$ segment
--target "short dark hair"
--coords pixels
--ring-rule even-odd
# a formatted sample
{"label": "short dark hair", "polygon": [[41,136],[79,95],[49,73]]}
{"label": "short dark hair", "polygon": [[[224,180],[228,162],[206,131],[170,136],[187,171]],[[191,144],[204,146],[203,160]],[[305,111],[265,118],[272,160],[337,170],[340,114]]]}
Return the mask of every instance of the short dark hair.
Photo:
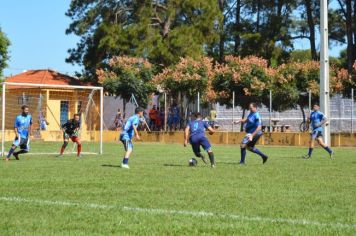
{"label": "short dark hair", "polygon": [[77,116],[80,117],[80,114],[79,113],[75,113],[73,116],[73,117]]}
{"label": "short dark hair", "polygon": [[142,112],[145,110],[141,107],[137,107],[135,110],[135,114],[139,114],[137,113]]}
{"label": "short dark hair", "polygon": [[255,108],[257,108],[257,103],[253,102],[249,104],[251,105]]}
{"label": "short dark hair", "polygon": [[313,106],[315,106],[315,105],[320,107],[319,103],[314,103]]}
{"label": "short dark hair", "polygon": [[195,114],[194,112],[194,117],[197,118],[202,118],[202,116],[200,112],[196,112]]}
{"label": "short dark hair", "polygon": [[29,108],[29,106],[27,105],[22,105],[21,108],[23,110],[27,108]]}

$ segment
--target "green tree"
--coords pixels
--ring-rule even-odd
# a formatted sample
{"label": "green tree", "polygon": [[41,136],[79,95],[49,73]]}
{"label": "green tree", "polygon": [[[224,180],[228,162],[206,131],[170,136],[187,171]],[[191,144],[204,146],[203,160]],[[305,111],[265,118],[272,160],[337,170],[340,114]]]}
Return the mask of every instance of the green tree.
{"label": "green tree", "polygon": [[140,1],[116,0],[104,0],[100,1],[94,0],[83,1],[79,0],[73,0],[66,14],[73,20],[65,33],[78,35],[81,39],[76,48],[69,50],[69,56],[66,62],[82,64],[90,76],[96,69],[107,66],[107,61],[114,55],[127,55],[146,58],[151,62],[157,65],[166,66],[178,62],[180,57],[190,56],[196,58],[203,55],[205,46],[218,40],[218,31],[221,15],[215,0],[175,0],[169,1],[147,0]]}
{"label": "green tree", "polygon": [[8,48],[10,46],[10,42],[8,38],[6,36],[2,31],[0,27],[0,78],[1,78],[3,74],[2,73],[4,68],[6,68],[7,64],[7,60],[9,59]]}
{"label": "green tree", "polygon": [[147,106],[150,95],[156,91],[154,86],[152,85],[151,81],[153,77],[153,67],[146,59],[129,57],[123,56],[125,57],[114,57],[109,61],[107,69],[98,69],[96,73],[99,79],[99,83],[101,83],[106,91],[113,95],[121,97],[124,101],[124,114],[126,109],[126,104],[130,99],[132,95],[134,95],[139,105],[143,107]]}

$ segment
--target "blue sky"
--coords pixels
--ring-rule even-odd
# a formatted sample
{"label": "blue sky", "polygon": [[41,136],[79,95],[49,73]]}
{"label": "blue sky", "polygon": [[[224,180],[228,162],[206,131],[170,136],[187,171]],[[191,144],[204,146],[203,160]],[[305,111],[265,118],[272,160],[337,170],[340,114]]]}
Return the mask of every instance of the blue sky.
{"label": "blue sky", "polygon": [[[0,0],[0,26],[3,32],[5,32],[11,42],[9,67],[4,72],[5,76],[16,74],[28,69],[43,69],[50,68],[68,74],[73,75],[75,71],[81,71],[80,66],[65,63],[65,59],[68,55],[67,50],[75,46],[79,38],[73,35],[66,35],[65,31],[70,23],[70,19],[64,15],[70,4],[70,0]],[[309,44],[307,40],[302,40],[295,43],[295,49],[309,49]],[[332,46],[330,53],[333,56],[338,56],[340,50],[345,46]]]}
{"label": "blue sky", "polygon": [[11,42],[9,68],[5,69],[4,74],[6,76],[19,73],[27,69],[40,69],[51,68],[66,73],[71,74],[75,71],[81,68],[64,62],[67,55],[67,50],[72,47],[75,47],[78,37],[71,35],[66,35],[65,31],[71,20],[64,15],[70,4],[70,0],[4,0],[0,0],[0,26],[3,32],[7,35]]}

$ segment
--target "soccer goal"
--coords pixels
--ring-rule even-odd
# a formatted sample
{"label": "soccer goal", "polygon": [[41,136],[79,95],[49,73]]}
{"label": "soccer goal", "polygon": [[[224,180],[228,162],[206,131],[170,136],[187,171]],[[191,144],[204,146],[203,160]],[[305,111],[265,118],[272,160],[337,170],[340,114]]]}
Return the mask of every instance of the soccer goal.
{"label": "soccer goal", "polygon": [[[76,114],[80,114],[80,129],[78,133],[82,143],[82,154],[102,154],[103,150],[103,116],[103,87],[87,86],[53,85],[24,83],[3,82],[2,83],[0,108],[1,114],[0,122],[1,126],[1,154],[5,155],[8,151],[15,137],[14,130],[14,123],[16,116],[20,115],[22,106],[27,105],[32,116],[33,125],[30,140],[30,153],[35,154],[58,154],[63,141],[63,133],[61,126]],[[66,154],[76,153],[76,145],[70,142],[66,150]]]}

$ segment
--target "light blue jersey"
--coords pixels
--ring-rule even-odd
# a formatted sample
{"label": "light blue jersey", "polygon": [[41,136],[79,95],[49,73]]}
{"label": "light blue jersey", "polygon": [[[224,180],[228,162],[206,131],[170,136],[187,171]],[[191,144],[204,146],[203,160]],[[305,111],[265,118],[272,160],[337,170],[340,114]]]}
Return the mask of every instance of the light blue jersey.
{"label": "light blue jersey", "polygon": [[29,129],[32,124],[32,116],[30,115],[25,116],[23,115],[18,115],[16,118],[14,126],[14,128],[17,128],[19,136],[22,138],[27,139],[29,135]]}
{"label": "light blue jersey", "polygon": [[122,131],[120,136],[120,140],[132,140],[132,139],[134,136],[134,126],[138,126],[140,122],[140,119],[138,115],[132,115],[127,121],[124,127],[123,126],[123,131]]}
{"label": "light blue jersey", "polygon": [[313,111],[310,115],[310,120],[313,132],[314,131],[323,131],[323,129],[321,125],[320,125],[322,121],[326,118],[324,114],[322,112],[318,111]]}
{"label": "light blue jersey", "polygon": [[247,120],[245,125],[245,129],[246,133],[251,133],[255,132],[255,130],[259,127],[257,126],[261,126],[261,118],[259,113],[257,112],[252,112],[248,115]]}

